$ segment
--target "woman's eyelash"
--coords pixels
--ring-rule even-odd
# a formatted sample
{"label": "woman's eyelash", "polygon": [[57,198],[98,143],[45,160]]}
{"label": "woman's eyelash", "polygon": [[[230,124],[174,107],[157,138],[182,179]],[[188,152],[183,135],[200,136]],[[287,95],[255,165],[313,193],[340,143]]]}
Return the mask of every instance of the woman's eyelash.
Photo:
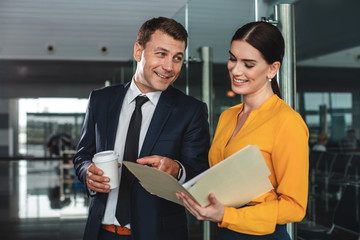
{"label": "woman's eyelash", "polygon": [[249,68],[253,68],[255,66],[253,65],[249,65],[245,64],[245,67]]}

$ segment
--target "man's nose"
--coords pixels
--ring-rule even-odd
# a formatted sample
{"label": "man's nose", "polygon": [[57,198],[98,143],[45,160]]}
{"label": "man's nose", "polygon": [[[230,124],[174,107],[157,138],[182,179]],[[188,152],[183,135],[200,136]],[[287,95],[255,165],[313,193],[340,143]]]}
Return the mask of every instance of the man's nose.
{"label": "man's nose", "polygon": [[165,59],[162,66],[164,70],[169,71],[167,72],[171,72],[173,69],[173,63],[172,59]]}

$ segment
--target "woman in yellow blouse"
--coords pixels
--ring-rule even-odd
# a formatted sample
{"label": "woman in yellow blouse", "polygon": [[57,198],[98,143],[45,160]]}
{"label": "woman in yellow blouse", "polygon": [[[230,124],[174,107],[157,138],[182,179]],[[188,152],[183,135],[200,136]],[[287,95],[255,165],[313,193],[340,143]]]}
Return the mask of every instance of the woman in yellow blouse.
{"label": "woman in yellow blouse", "polygon": [[213,194],[209,194],[210,204],[204,208],[200,206],[184,193],[177,193],[178,198],[183,201],[186,208],[199,220],[210,220],[218,223],[218,239],[273,239],[286,240],[290,239],[285,224],[302,220],[306,211],[308,187],[308,129],[301,116],[297,113],[281,99],[281,94],[275,77],[280,67],[284,52],[284,40],[279,30],[271,24],[264,22],[254,22],[245,25],[237,30],[231,41],[230,56],[227,66],[231,80],[232,89],[235,93],[243,95],[243,103],[230,108],[221,114],[209,155],[209,162],[211,167],[249,144],[258,146],[271,172],[270,179],[274,189],[240,208],[224,207],[218,202]]}

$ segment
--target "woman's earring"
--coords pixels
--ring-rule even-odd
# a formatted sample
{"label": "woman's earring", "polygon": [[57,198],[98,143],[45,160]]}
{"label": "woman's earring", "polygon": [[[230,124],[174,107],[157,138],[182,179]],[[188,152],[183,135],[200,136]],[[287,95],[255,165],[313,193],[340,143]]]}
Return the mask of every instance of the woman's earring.
{"label": "woman's earring", "polygon": [[267,80],[270,82],[273,80],[270,78]]}

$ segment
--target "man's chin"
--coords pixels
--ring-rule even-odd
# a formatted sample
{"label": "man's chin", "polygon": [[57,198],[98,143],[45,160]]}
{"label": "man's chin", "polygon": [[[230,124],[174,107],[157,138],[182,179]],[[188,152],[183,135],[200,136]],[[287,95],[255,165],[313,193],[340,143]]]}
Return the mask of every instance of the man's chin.
{"label": "man's chin", "polygon": [[172,81],[165,81],[167,82],[163,81],[165,82],[160,82],[159,85],[158,83],[156,87],[158,91],[164,91],[174,82]]}
{"label": "man's chin", "polygon": [[157,90],[158,91],[164,91],[170,86],[168,85],[163,85],[165,86],[158,87]]}

